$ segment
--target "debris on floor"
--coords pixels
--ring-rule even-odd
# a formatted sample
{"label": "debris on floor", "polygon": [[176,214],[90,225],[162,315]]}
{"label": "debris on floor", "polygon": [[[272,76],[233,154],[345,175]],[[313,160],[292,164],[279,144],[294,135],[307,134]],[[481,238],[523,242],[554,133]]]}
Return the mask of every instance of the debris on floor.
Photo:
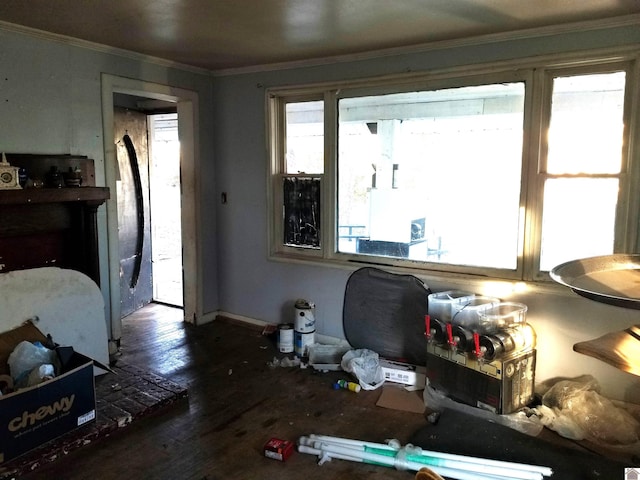
{"label": "debris on floor", "polygon": [[581,440],[585,439],[603,445],[623,446],[631,448],[635,451],[640,451],[640,411],[636,412],[638,418],[634,417],[631,411],[627,411],[622,403],[618,406],[613,402],[599,393],[600,387],[596,379],[590,375],[585,375],[572,379],[566,379],[558,381],[547,390],[542,397],[542,404],[532,409],[546,427],[557,432],[564,437],[575,440]]}
{"label": "debris on floor", "polygon": [[281,461],[285,461],[294,451],[294,444],[290,441],[277,438],[272,438],[264,445],[264,453],[265,457]]}
{"label": "debris on floor", "polygon": [[397,384],[395,385],[387,385],[383,386],[381,395],[379,397],[376,405],[380,407],[420,414],[423,414],[426,409],[423,398],[422,391],[409,391]]}
{"label": "debris on floor", "polygon": [[361,387],[359,384],[345,380],[338,380],[338,381],[334,383],[334,389],[346,389],[353,392],[357,393],[361,391]]}
{"label": "debris on floor", "polygon": [[267,363],[268,366],[272,368],[281,367],[286,367],[284,368],[293,367],[301,367],[301,362],[300,358],[296,356],[292,358],[285,357],[281,359],[274,357],[272,361]]}

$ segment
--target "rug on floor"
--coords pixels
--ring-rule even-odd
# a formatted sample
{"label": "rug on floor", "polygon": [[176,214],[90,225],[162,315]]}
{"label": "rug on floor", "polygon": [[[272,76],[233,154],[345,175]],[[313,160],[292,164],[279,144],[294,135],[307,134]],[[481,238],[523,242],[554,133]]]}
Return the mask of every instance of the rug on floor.
{"label": "rug on floor", "polygon": [[0,480],[15,478],[35,470],[42,465],[53,462],[58,458],[127,426],[139,419],[159,411],[188,397],[187,389],[158,375],[141,368],[118,361],[112,368],[113,372],[95,377],[96,399],[96,421],[66,434],[1,465],[0,466]]}

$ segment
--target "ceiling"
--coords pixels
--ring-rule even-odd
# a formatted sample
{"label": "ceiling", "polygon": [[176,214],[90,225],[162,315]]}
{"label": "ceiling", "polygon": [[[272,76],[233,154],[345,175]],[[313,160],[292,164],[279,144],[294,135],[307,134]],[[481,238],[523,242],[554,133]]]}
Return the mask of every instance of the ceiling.
{"label": "ceiling", "polygon": [[640,0],[110,0],[1,0],[0,5],[0,21],[157,57],[182,64],[213,71],[310,60],[421,45],[440,41],[469,38],[548,26],[607,19],[640,14]]}

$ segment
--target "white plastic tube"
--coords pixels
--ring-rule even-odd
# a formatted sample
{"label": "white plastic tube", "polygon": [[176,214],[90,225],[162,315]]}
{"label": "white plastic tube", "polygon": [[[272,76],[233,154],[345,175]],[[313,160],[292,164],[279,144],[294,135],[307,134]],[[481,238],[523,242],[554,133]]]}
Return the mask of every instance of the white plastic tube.
{"label": "white plastic tube", "polygon": [[[518,470],[536,472],[544,476],[551,476],[553,472],[551,468],[542,466],[503,461],[474,457],[459,455],[421,449],[421,454],[424,456],[448,460],[459,461],[482,465],[508,468],[514,470]],[[398,451],[401,445],[395,440],[390,442],[395,442],[395,446],[388,444],[376,443],[322,435],[311,434],[308,438],[313,440],[365,448],[364,447],[381,449],[391,451]],[[515,477],[519,479],[524,477]]]}
{"label": "white plastic tube", "polygon": [[[390,467],[402,470],[418,471],[420,468],[425,467],[425,464],[389,456],[361,451],[357,451],[352,448],[331,444],[323,444],[318,441],[318,449],[329,454],[328,456],[341,455],[360,458],[362,462],[371,463]],[[440,475],[457,480],[513,480],[509,477],[488,475],[445,467],[435,467],[430,466],[429,468]]]}

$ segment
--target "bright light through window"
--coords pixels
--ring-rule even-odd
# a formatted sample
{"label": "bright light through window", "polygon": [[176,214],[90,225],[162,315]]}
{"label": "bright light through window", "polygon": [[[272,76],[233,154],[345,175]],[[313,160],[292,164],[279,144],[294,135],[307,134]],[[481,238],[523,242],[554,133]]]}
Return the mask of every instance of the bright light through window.
{"label": "bright light through window", "polygon": [[621,165],[625,72],[554,78],[553,89],[551,121],[549,131],[549,143],[547,165],[547,172],[553,174],[598,173],[619,173]]}
{"label": "bright light through window", "polygon": [[290,174],[305,173],[322,173],[324,169],[324,118],[323,114],[324,108],[322,101],[288,103],[286,107],[286,164],[285,171]]}
{"label": "bright light through window", "polygon": [[343,99],[339,101],[338,145],[338,187],[339,251],[443,263],[516,269],[518,245],[524,99],[524,83],[514,83]]}
{"label": "bright light through window", "polygon": [[625,72],[554,78],[547,164],[547,178],[545,182],[540,270],[547,271],[564,261],[613,253],[615,234],[615,221],[619,184],[617,176],[621,170]]}

